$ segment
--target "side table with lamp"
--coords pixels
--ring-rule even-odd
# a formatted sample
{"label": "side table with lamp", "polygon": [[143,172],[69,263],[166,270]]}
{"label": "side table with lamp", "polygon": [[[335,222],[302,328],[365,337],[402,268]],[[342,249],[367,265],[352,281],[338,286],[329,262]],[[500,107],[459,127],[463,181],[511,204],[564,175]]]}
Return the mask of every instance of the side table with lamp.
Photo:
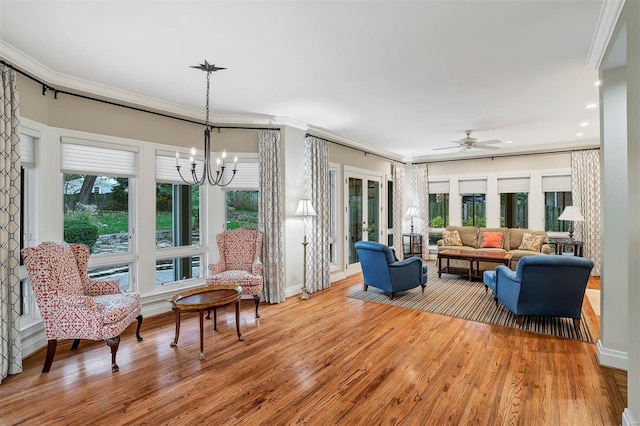
{"label": "side table with lamp", "polygon": [[559,255],[563,255],[565,247],[571,247],[574,256],[583,257],[583,250],[584,242],[573,240],[574,228],[574,223],[578,221],[583,221],[585,220],[580,210],[577,206],[567,206],[558,218],[558,220],[570,221],[569,231],[569,239],[560,239],[555,241],[555,253]]}

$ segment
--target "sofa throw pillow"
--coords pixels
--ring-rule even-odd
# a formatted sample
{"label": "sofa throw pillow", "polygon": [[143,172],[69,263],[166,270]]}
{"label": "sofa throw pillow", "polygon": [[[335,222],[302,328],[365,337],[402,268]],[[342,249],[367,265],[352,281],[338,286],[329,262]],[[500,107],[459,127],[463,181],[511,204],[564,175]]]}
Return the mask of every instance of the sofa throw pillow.
{"label": "sofa throw pillow", "polygon": [[462,246],[462,242],[458,231],[456,230],[451,231],[447,230],[444,230],[443,233],[444,246]]}
{"label": "sofa throw pillow", "polygon": [[545,238],[543,235],[528,233],[524,233],[522,238],[522,242],[519,248],[521,250],[527,250],[539,252],[544,242]]}
{"label": "sofa throw pillow", "polygon": [[499,232],[494,232],[486,231],[483,232],[481,248],[502,248],[503,242],[503,237],[504,239],[503,233]]}

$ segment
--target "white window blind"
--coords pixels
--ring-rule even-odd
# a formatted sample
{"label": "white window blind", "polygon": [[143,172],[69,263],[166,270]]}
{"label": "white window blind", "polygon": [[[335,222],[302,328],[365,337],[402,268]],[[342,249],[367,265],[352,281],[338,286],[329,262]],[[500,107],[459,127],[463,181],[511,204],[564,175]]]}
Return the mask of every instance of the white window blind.
{"label": "white window blind", "polygon": [[459,194],[486,194],[487,190],[487,184],[486,179],[474,179],[470,180],[459,180]]}
{"label": "white window blind", "polygon": [[[176,166],[176,162],[175,153],[171,153],[162,151],[156,151],[156,181],[162,183],[185,184],[178,173]],[[181,170],[182,176],[189,182],[193,182],[191,171],[190,155],[184,154],[181,153],[180,160]],[[196,159],[196,174],[199,179],[202,176],[203,172],[204,161],[201,159]],[[215,178],[215,163],[213,163],[213,168],[214,176]]]}
{"label": "white window blind", "polygon": [[429,194],[433,194],[448,193],[450,192],[450,185],[448,180],[446,181],[437,181],[429,182],[428,185],[428,190]]}
{"label": "white window blind", "polygon": [[554,175],[552,176],[542,176],[542,186],[543,192],[571,192],[571,175]]}
{"label": "white window blind", "polygon": [[35,167],[35,139],[31,136],[24,134],[20,134],[20,155],[21,163],[22,167]]}
{"label": "white window blind", "polygon": [[530,192],[530,177],[519,177],[517,178],[498,178],[498,193],[513,193]]}
{"label": "white window blind", "polygon": [[[231,183],[223,189],[230,190],[259,190],[259,163],[256,161],[243,161],[239,160],[237,164],[237,172]],[[233,162],[228,162],[221,182],[225,183],[232,177]]]}
{"label": "white window blind", "polygon": [[66,142],[63,137],[61,148],[61,171],[64,173],[78,173],[96,175],[105,175],[123,177],[135,177],[136,173],[136,155],[135,148],[123,147],[122,149],[108,148],[92,144],[86,144]]}

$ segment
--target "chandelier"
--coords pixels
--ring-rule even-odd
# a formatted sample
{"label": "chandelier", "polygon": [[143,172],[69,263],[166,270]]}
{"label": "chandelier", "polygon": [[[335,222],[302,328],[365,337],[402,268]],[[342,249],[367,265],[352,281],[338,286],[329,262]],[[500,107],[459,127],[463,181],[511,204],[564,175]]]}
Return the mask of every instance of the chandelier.
{"label": "chandelier", "polygon": [[182,180],[189,185],[203,185],[208,183],[213,186],[225,186],[229,185],[235,176],[237,165],[237,157],[234,157],[233,169],[233,173],[226,183],[222,181],[225,169],[226,151],[223,150],[221,157],[216,159],[216,167],[215,178],[211,168],[211,157],[210,134],[209,115],[210,83],[211,73],[227,68],[217,67],[213,64],[209,64],[205,59],[204,64],[190,66],[207,72],[206,101],[206,111],[204,137],[204,150],[205,156],[202,176],[198,176],[196,169],[196,151],[194,146],[191,150],[190,164],[191,180],[185,179],[181,171],[180,158],[180,154],[176,150],[176,168]]}

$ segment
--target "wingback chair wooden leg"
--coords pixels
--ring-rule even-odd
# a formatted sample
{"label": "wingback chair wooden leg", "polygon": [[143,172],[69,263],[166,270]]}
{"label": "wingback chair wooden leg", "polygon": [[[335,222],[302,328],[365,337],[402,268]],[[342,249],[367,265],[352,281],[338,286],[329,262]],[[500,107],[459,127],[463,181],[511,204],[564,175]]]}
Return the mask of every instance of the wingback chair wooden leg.
{"label": "wingback chair wooden leg", "polygon": [[71,350],[74,350],[78,348],[79,344],[81,339],[74,339],[73,343],[71,347]]}
{"label": "wingback chair wooden leg", "polygon": [[256,318],[260,318],[259,312],[258,312],[261,299],[260,295],[258,294],[259,295],[254,295],[255,305],[255,316]]}
{"label": "wingback chair wooden leg", "polygon": [[119,368],[116,362],[116,356],[120,341],[120,337],[119,335],[113,338],[109,338],[105,339],[106,342],[111,349],[112,359],[112,372],[118,372]]}
{"label": "wingback chair wooden leg", "polygon": [[136,339],[137,338],[138,341],[142,341],[143,339],[140,334],[141,324],[142,326],[143,317],[141,313],[137,318]]}
{"label": "wingback chair wooden leg", "polygon": [[57,344],[57,340],[53,339],[52,340],[48,340],[48,345],[45,362],[44,365],[42,372],[47,374],[50,370],[56,350]]}

